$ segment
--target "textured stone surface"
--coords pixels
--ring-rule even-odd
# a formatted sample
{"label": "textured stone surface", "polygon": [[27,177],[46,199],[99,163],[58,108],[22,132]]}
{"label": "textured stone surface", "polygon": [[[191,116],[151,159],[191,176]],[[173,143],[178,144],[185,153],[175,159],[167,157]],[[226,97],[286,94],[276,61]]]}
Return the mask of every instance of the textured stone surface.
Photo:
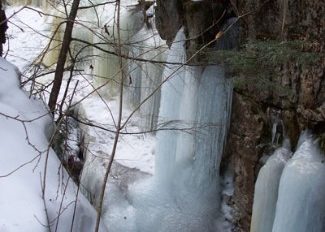
{"label": "textured stone surface", "polygon": [[234,219],[234,223],[238,226],[236,230],[248,231],[249,229],[250,217],[246,217],[252,213],[252,207],[246,207],[252,205],[253,201],[253,196],[250,191],[254,188],[255,176],[259,158],[259,151],[258,146],[262,140],[263,129],[265,128],[265,115],[260,106],[239,94],[235,93],[233,97],[233,109],[227,149],[223,162],[224,165],[229,167],[229,164],[235,174],[234,177],[234,194],[232,198],[232,206],[235,210]]}
{"label": "textured stone surface", "polygon": [[156,1],[157,5],[155,9],[155,13],[156,21],[155,19],[157,29],[162,39],[166,40],[166,41],[169,46],[174,39],[178,30],[181,28],[182,24],[182,16],[183,18],[182,9],[182,0],[158,0]]}
{"label": "textured stone surface", "polygon": [[320,47],[324,48],[325,26],[325,2],[317,0],[279,0],[275,1],[255,0],[232,0],[237,9],[238,15],[243,15],[247,14],[247,16],[243,17],[243,37],[253,39],[257,38],[262,39],[276,38],[291,39],[306,39],[319,42],[322,46]]}
{"label": "textured stone surface", "polygon": [[[315,134],[325,133],[325,61],[323,52],[324,48],[325,1],[295,1],[291,0],[285,1],[259,1],[237,0],[237,10],[242,14],[251,11],[255,12],[242,19],[242,43],[247,39],[301,39],[307,42],[303,50],[323,56],[318,62],[311,64],[297,63],[290,60],[276,67],[263,85],[259,85],[259,76],[241,76],[247,80],[247,84],[235,90],[240,93],[234,95],[233,112],[228,143],[227,155],[224,159],[228,166],[234,169],[235,177],[234,181],[235,189],[232,201],[235,209],[234,217],[235,231],[248,232],[250,221],[255,179],[259,169],[259,160],[265,150],[259,149],[264,143],[271,142],[271,123],[267,115],[267,110],[275,110],[279,112],[279,117],[283,121],[285,133],[289,136],[294,149],[300,132],[307,128],[312,129]],[[252,109],[253,104],[261,111],[254,115]],[[286,16],[283,31],[282,26],[284,11]],[[263,121],[264,127],[257,122],[257,118]]]}
{"label": "textured stone surface", "polygon": [[166,0],[157,0],[156,13],[156,23],[157,29],[161,37],[166,40],[166,41],[169,46],[174,39],[178,30],[183,26],[185,33],[187,36],[187,51],[195,51],[205,44],[211,41],[219,31],[222,24],[229,15],[227,10],[229,5],[228,0],[212,1],[206,0],[202,1]]}

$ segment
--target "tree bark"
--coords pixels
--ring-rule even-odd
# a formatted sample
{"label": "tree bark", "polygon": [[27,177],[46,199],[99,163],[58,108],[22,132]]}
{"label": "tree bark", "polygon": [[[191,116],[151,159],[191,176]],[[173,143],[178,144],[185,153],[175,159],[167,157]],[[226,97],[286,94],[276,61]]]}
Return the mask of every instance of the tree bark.
{"label": "tree bark", "polygon": [[64,72],[64,68],[67,57],[67,55],[71,41],[72,34],[74,23],[77,13],[80,1],[81,0],[74,0],[66,23],[66,27],[61,48],[59,55],[55,73],[54,81],[49,100],[48,105],[50,109],[51,112],[54,113],[56,106],[57,101],[61,86]]}

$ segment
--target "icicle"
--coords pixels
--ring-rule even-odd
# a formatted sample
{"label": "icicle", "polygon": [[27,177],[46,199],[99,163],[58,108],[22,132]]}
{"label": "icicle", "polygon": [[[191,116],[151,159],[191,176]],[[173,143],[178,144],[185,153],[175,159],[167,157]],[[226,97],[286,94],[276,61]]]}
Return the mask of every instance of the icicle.
{"label": "icicle", "polygon": [[276,214],[273,226],[273,232],[286,232],[290,231],[299,232],[313,231],[316,232],[325,231],[325,171],[324,156],[320,151],[317,143],[307,134],[303,134],[300,139],[300,146],[286,166],[281,177],[279,189],[279,195],[276,207]]}
{"label": "icicle", "polygon": [[277,149],[273,154],[267,161],[265,165],[260,169],[258,176],[255,186],[254,197],[253,211],[250,232],[272,232],[273,220],[274,222],[276,204],[278,197],[278,191],[280,179],[283,170],[287,162],[290,157],[291,153],[289,147],[282,147]]}
{"label": "icicle", "polygon": [[[110,98],[116,96],[118,92],[119,81],[122,77],[119,62],[120,59],[117,55],[117,38],[116,11],[115,4],[108,4],[103,7],[99,14],[101,17],[98,23],[100,27],[94,39],[93,40],[104,50],[95,49],[94,53],[97,58],[96,58],[94,66],[94,73],[97,86],[106,85],[106,88],[101,88],[101,93]],[[122,2],[120,15],[120,31],[122,52],[125,56],[129,51],[129,45],[132,40],[132,37],[143,27],[143,14],[141,11],[134,9],[133,10],[129,7],[135,2],[130,0]],[[123,59],[123,64],[126,68],[127,61]],[[108,53],[102,50],[108,51]]]}
{"label": "icicle", "polygon": [[[141,62],[131,59],[127,62],[129,63],[128,79],[127,77],[128,86],[127,97],[130,108],[136,107],[154,91],[161,82],[163,71],[163,65],[149,62]],[[160,61],[166,61],[166,57],[165,53],[166,47],[163,43],[154,27],[151,29],[144,28],[137,33],[132,40],[132,46],[130,48],[130,56],[136,58],[142,58],[149,61],[151,60]],[[148,101],[142,105],[139,112],[142,118],[140,126],[145,130],[155,130],[157,127],[158,117],[160,102],[160,88],[159,88]]]}
{"label": "icicle", "polygon": [[277,127],[277,123],[273,123],[272,128],[272,144],[275,144],[276,137]]}

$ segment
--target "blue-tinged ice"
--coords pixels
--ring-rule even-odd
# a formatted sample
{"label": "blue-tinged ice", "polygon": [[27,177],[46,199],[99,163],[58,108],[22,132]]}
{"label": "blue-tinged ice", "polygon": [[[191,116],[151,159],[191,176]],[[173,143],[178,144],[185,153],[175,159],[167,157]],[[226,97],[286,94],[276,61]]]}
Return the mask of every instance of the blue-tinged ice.
{"label": "blue-tinged ice", "polygon": [[325,231],[325,171],[324,156],[319,149],[317,142],[310,136],[303,134],[299,142],[300,146],[286,166],[281,177],[279,189],[279,195],[276,207],[276,214],[273,226],[273,232],[320,232]]}
{"label": "blue-tinged ice", "polygon": [[[180,232],[215,231],[215,221],[218,216],[220,203],[219,186],[219,165],[227,131],[231,100],[231,82],[224,77],[224,70],[218,66],[199,67],[195,66],[184,66],[169,64],[165,69],[163,78],[165,82],[162,88],[159,116],[159,123],[165,130],[158,131],[157,138],[156,171],[154,177],[140,183],[135,184],[130,190],[129,197],[136,211],[135,220],[137,231],[146,232],[152,231],[163,232],[175,231]],[[169,63],[185,63],[186,59],[184,46],[185,36],[181,29],[171,48],[167,61]]]}
{"label": "blue-tinged ice", "polygon": [[291,154],[289,147],[284,146],[279,148],[273,153],[259,172],[257,180],[255,185],[254,198],[253,211],[250,232],[272,232],[272,228],[275,215],[276,204],[278,197],[278,191],[280,179],[283,170]]}

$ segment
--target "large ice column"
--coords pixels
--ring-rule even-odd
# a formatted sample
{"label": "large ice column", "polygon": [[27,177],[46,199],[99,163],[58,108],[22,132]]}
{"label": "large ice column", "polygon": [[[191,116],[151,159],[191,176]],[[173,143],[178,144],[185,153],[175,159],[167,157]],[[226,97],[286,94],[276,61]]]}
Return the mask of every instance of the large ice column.
{"label": "large ice column", "polygon": [[195,135],[195,154],[193,167],[194,173],[197,173],[195,177],[198,183],[200,183],[199,187],[204,187],[203,183],[208,185],[216,179],[215,175],[218,175],[219,171],[219,167],[224,147],[225,140],[229,124],[232,96],[232,86],[231,81],[225,78],[223,67],[218,66],[208,66],[203,68],[201,75],[197,77],[198,86],[196,108],[195,124],[197,125],[198,129]]}
{"label": "large ice column", "polygon": [[[72,34],[73,39],[70,45],[70,50],[75,62],[75,66],[78,68],[90,66],[91,62],[94,58],[93,53],[93,43],[96,37],[103,38],[98,32],[103,25],[103,23],[98,15],[103,13],[103,7],[97,7],[95,8],[91,8],[79,9]],[[49,8],[45,11],[49,11],[49,15],[46,23],[50,25],[51,35],[54,38],[50,41],[50,45],[42,61],[45,66],[50,67],[56,64],[62,44],[65,27],[66,10],[62,4],[58,4],[55,8]],[[83,0],[80,3],[81,8],[90,5],[89,1]],[[71,5],[67,4],[67,10],[69,13]],[[93,4],[100,3],[103,1],[94,1]],[[42,3],[44,8],[46,7],[46,3]],[[103,43],[103,40],[97,39],[99,41]]]}
{"label": "large ice column", "polygon": [[314,141],[313,138],[307,137],[305,140],[300,142],[301,144],[291,160],[288,163],[285,168],[281,177],[279,189],[279,195],[276,207],[276,214],[273,226],[273,232],[318,232],[325,231],[325,157],[319,150],[317,142]]}
{"label": "large ice column", "polygon": [[[118,48],[117,33],[117,20],[116,6],[115,2],[103,4],[104,0],[98,0],[90,2],[86,0],[82,0],[79,5],[84,8],[78,9],[77,19],[75,23],[72,36],[74,39],[70,45],[72,53],[75,59],[77,67],[93,67],[93,73],[96,77],[97,87],[105,83],[110,88],[103,88],[102,93],[108,96],[115,96],[118,91],[118,84],[122,75],[119,66]],[[121,37],[120,43],[123,55],[126,56],[129,48],[131,39],[143,26],[143,14],[140,10],[136,10],[135,1],[131,0],[121,1],[120,20],[119,29]],[[54,36],[49,48],[42,62],[46,66],[50,67],[56,64],[61,46],[65,27],[64,19],[66,18],[64,7],[60,4],[50,13],[56,17],[49,17],[48,23],[51,24],[50,29]],[[97,7],[88,7],[94,3]],[[71,4],[67,4],[68,12]],[[45,3],[42,3],[45,9]]]}
{"label": "large ice column", "polygon": [[[132,46],[132,38],[142,27],[144,23],[143,14],[140,10],[132,9],[131,5],[135,5],[136,1],[128,0],[121,2],[120,19],[119,30],[117,25],[117,21],[116,4],[107,4],[99,8],[100,13],[98,14],[100,17],[98,21],[100,28],[95,36],[94,41],[102,50],[95,48],[94,54],[96,57],[94,65],[94,73],[97,86],[105,85],[106,87],[101,89],[101,92],[108,97],[115,97],[119,91],[118,87],[122,76],[122,72],[120,69],[120,58],[117,56],[118,52],[118,46],[121,46],[123,56],[127,56],[130,46]],[[127,71],[127,61],[123,59],[123,70]],[[117,31],[120,31],[120,41],[118,41]]]}
{"label": "large ice column", "polygon": [[182,29],[178,34],[168,56],[167,63],[163,76],[165,82],[162,87],[159,120],[160,125],[164,125],[157,134],[158,142],[156,156],[155,176],[151,179],[135,186],[131,189],[130,198],[133,205],[136,209],[135,220],[138,231],[147,232],[151,231],[166,232],[172,231],[183,232],[191,232],[202,231],[206,232],[215,231],[215,221],[218,216],[219,208],[218,176],[219,164],[223,148],[230,113],[231,97],[231,82],[224,77],[224,70],[218,66],[211,66],[205,67],[172,65],[173,62],[184,63],[186,58],[184,45],[185,37]]}
{"label": "large ice column", "polygon": [[[75,66],[80,67],[86,67],[85,63],[89,66],[93,58],[92,54],[93,48],[88,44],[93,44],[93,38],[98,27],[95,19],[96,17],[96,11],[92,8],[84,10],[79,10],[72,34],[72,38],[83,41],[83,42],[72,40],[70,47],[71,54],[75,61]],[[47,21],[46,23],[50,25],[52,40],[50,41],[50,45],[45,55],[42,60],[42,64],[48,67],[50,67],[56,64],[60,53],[61,47],[63,41],[63,37],[65,29],[65,24],[64,22],[66,17],[65,11],[62,5],[58,5],[55,9],[50,10],[50,15],[54,15],[56,17],[47,16]],[[81,2],[81,5],[84,5],[84,2]],[[68,64],[71,61],[67,61]]]}
{"label": "large ice column", "polygon": [[[63,21],[62,16],[64,16],[61,14],[59,12],[57,16],[61,16],[61,17],[49,18],[47,19],[49,24],[50,24],[50,28],[52,39],[49,43],[48,47],[45,54],[39,57],[40,58],[40,62],[47,67],[50,67],[56,64],[58,60],[60,50],[62,42],[64,27],[65,29],[64,24],[60,25]],[[56,13],[54,12],[50,12],[54,14]]]}
{"label": "large ice column", "polygon": [[267,161],[265,165],[260,169],[258,176],[255,186],[254,197],[253,212],[250,231],[253,232],[272,232],[272,228],[275,215],[276,204],[278,197],[278,191],[280,179],[282,173],[286,163],[290,157],[291,153],[288,147],[282,147],[277,149]]}
{"label": "large ice column", "polygon": [[[142,118],[140,126],[145,130],[155,130],[157,127],[158,116],[160,103],[160,88],[158,87],[162,80],[163,64],[150,62],[153,61],[165,61],[166,57],[165,53],[166,47],[157,32],[154,26],[151,28],[144,27],[132,38],[132,46],[130,49],[129,56],[133,58],[128,59],[128,66],[129,68],[127,82],[127,99],[131,109],[136,107],[149,96],[151,97],[140,107],[139,112]],[[144,61],[137,61],[138,58],[146,60]]]}
{"label": "large ice column", "polygon": [[[180,121],[179,112],[180,114],[181,101],[183,90],[185,86],[184,83],[187,69],[183,68],[179,69],[177,65],[168,65],[163,74],[163,81],[165,81],[161,91],[162,91],[159,115],[159,124],[164,126],[166,128],[177,128]],[[164,178],[174,170],[176,155],[178,131],[176,130],[161,130],[163,131],[158,131],[157,136],[158,143],[157,148],[158,153],[155,158],[155,173],[160,180]],[[180,62],[180,63],[185,62],[186,58],[183,42],[178,42],[173,44],[168,55],[167,63]],[[185,36],[183,32],[180,32],[176,39],[180,41],[185,41]],[[167,177],[167,181],[171,178]],[[187,106],[191,108],[191,105]]]}

